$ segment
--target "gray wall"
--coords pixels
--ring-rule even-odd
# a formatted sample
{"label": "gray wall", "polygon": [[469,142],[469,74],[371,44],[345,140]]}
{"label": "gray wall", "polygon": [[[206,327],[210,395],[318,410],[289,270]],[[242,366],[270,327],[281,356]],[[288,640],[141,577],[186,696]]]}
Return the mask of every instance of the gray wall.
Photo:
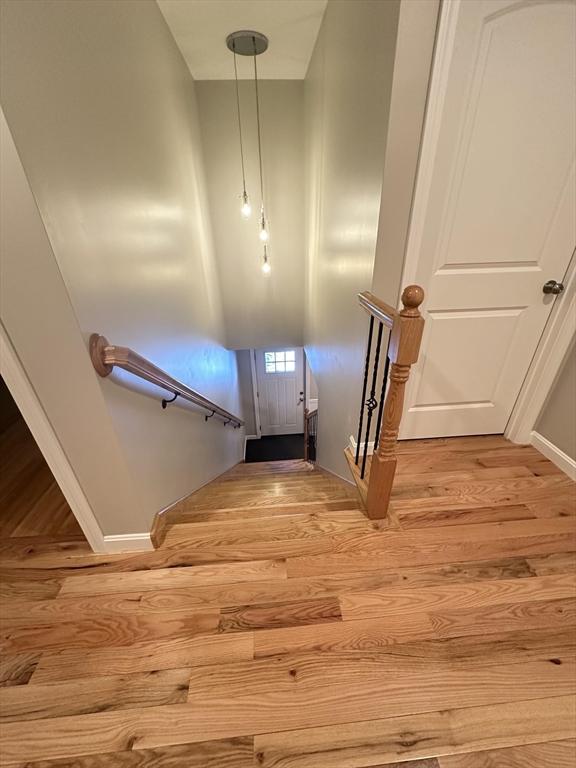
{"label": "gray wall", "polygon": [[[266,276],[261,271],[263,247],[259,239],[260,194],[254,88],[253,82],[242,81],[239,85],[240,92],[247,188],[252,207],[252,217],[246,221],[240,214],[242,182],[234,81],[196,81],[216,260],[222,293],[227,347],[235,349],[290,345],[302,347],[304,323],[304,127],[303,123],[304,85],[302,80],[260,82],[260,94],[264,191],[270,238],[268,249],[271,272]],[[239,56],[238,66],[244,68],[252,63]]]}
{"label": "gray wall", "polygon": [[329,2],[305,82],[306,100],[308,247],[306,354],[318,385],[319,411],[318,462],[340,476],[349,477],[343,451],[355,429],[361,387],[362,365],[366,334],[366,317],[357,304],[356,293],[370,288],[374,263],[397,27],[400,7],[399,0],[384,2],[357,0],[353,2]]}
{"label": "gray wall", "polygon": [[51,425],[96,518],[104,534],[141,532],[146,529],[141,516],[142,500],[128,468],[89,357],[54,255],[4,116],[0,112],[0,143],[2,172],[0,176],[0,315],[2,326]]}
{"label": "gray wall", "polygon": [[306,352],[319,389],[319,422],[318,455],[320,465],[345,477],[350,477],[343,454],[349,436],[356,434],[368,321],[357,303],[357,293],[369,289],[394,305],[399,294],[407,232],[420,143],[439,4],[437,0],[390,0],[383,2],[332,0],[328,5],[305,83],[306,99],[308,251]]}
{"label": "gray wall", "polygon": [[551,392],[536,425],[535,430],[574,460],[576,460],[576,345],[573,343]]}
{"label": "gray wall", "polygon": [[372,287],[373,293],[393,306],[397,305],[402,288],[401,283],[404,258],[407,242],[412,199],[416,180],[416,176],[439,9],[439,0],[403,0],[400,9],[388,127],[387,131],[378,232]]}
{"label": "gray wall", "polygon": [[239,350],[236,352],[238,368],[238,377],[240,392],[240,397],[242,416],[245,422],[245,435],[255,436],[256,432],[256,425],[254,395],[251,362],[251,350]]}
{"label": "gray wall", "polygon": [[[38,343],[46,316],[69,296],[71,307],[67,320],[83,337],[82,355],[90,332],[102,332],[113,343],[129,346],[234,413],[239,409],[236,356],[223,347],[223,323],[206,198],[201,138],[194,83],[154,0],[132,2],[49,0],[2,3],[1,80],[2,106],[49,238],[63,284],[50,293],[48,284],[41,302],[20,307],[9,300],[11,329],[37,329],[36,350],[38,366],[51,366],[57,337],[43,347]],[[125,387],[80,368],[75,357],[63,369],[78,388],[87,375],[100,394],[109,430],[107,440],[113,441],[139,498],[136,514],[140,531],[148,529],[154,513],[216,476],[241,458],[242,434],[180,406],[160,409],[158,390],[135,383],[134,377],[124,376]],[[102,510],[101,521],[105,534],[133,531],[120,508],[110,505]],[[105,487],[107,441],[91,445],[93,481]],[[34,283],[38,278],[29,255],[23,250],[10,278]],[[86,398],[78,398],[78,408],[89,408]]]}

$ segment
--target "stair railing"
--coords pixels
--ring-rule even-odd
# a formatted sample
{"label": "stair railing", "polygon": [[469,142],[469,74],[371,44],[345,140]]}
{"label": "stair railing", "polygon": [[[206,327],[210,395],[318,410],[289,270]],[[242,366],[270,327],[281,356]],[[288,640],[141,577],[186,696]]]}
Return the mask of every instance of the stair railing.
{"label": "stair railing", "polygon": [[[372,518],[383,518],[387,514],[397,462],[396,452],[398,435],[403,409],[405,387],[409,377],[411,366],[417,362],[424,324],[419,308],[424,298],[424,290],[415,284],[405,288],[401,297],[403,309],[398,311],[369,292],[358,294],[359,303],[370,315],[369,329],[364,370],[362,396],[354,461],[359,473],[360,483],[366,483],[367,463],[371,434],[375,435],[368,476],[365,502],[368,516]],[[384,328],[389,329],[388,339],[383,368],[381,364],[381,351]],[[374,412],[377,408],[376,425],[372,432]],[[374,341],[374,327],[377,322],[377,333]]]}
{"label": "stair railing", "polygon": [[311,410],[305,409],[304,428],[304,460],[315,463],[316,459],[316,444],[317,434],[318,410],[316,409]]}
{"label": "stair railing", "polygon": [[223,420],[225,424],[231,424],[236,428],[244,425],[244,421],[221,407],[156,366],[148,360],[127,347],[111,345],[104,336],[97,334],[92,334],[89,343],[89,351],[94,368],[100,376],[105,377],[111,373],[114,367],[119,367],[138,377],[158,386],[173,394],[171,400],[162,399],[162,408],[179,397],[193,403],[210,413],[205,416],[206,421],[214,416]]}

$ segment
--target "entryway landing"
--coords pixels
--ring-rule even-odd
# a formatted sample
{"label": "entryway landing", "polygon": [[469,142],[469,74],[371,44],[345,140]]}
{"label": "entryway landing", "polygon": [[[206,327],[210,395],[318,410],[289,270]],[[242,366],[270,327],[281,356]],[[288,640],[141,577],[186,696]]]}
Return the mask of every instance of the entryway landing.
{"label": "entryway landing", "polygon": [[299,459],[304,458],[304,433],[296,434],[263,436],[258,439],[247,440],[245,461],[249,463],[267,461],[277,461]]}

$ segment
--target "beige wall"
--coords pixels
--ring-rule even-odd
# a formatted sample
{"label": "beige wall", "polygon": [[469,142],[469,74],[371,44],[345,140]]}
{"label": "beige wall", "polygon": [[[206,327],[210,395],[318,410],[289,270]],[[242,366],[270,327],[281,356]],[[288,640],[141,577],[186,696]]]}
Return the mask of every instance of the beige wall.
{"label": "beige wall", "polygon": [[[303,81],[274,81],[260,82],[263,169],[265,199],[270,232],[269,254],[272,271],[266,277],[261,270],[263,248],[258,238],[260,201],[254,87],[252,81],[239,82],[240,91],[247,188],[253,211],[249,221],[240,216],[242,181],[234,81],[201,81],[196,84],[206,163],[206,169],[216,257],[223,300],[227,346],[234,349],[289,345],[302,347],[304,318],[304,212]],[[251,61],[239,57],[238,68],[250,67]]]}
{"label": "beige wall", "polygon": [[576,461],[576,345],[572,344],[561,371],[549,396],[545,406],[536,424],[536,431],[571,458]]}
{"label": "beige wall", "polygon": [[306,353],[318,385],[319,403],[318,459],[321,466],[349,479],[343,452],[350,435],[356,431],[367,324],[366,316],[357,305],[356,293],[370,288],[374,263],[396,36],[400,3],[395,0],[384,2],[357,0],[329,2],[306,79],[306,101],[308,244],[307,326]]}
{"label": "beige wall", "polygon": [[[214,269],[194,83],[154,0],[136,2],[29,0],[2,3],[2,104],[72,304],[67,322],[75,318],[85,341],[93,330],[105,334],[113,343],[130,346],[234,413],[239,407],[235,354],[224,349],[220,298]],[[183,406],[160,409],[158,392],[125,378],[134,391],[81,369],[75,357],[65,370],[79,388],[84,378],[90,378],[90,401],[99,393],[101,414],[106,411],[107,440],[91,441],[92,472],[106,485],[105,456],[112,441],[120,466],[125,465],[139,494],[138,530],[147,530],[154,513],[226,469],[241,457],[241,433],[204,419]],[[13,324],[43,324],[46,312],[57,312],[66,295],[55,289],[45,295],[41,311],[29,304],[30,318],[22,318],[14,304]],[[105,533],[125,533],[129,512],[121,505],[111,504],[104,520]],[[36,353],[38,366],[50,367],[55,337]],[[20,267],[35,279],[24,255]],[[64,412],[67,405],[62,391],[59,407]]]}

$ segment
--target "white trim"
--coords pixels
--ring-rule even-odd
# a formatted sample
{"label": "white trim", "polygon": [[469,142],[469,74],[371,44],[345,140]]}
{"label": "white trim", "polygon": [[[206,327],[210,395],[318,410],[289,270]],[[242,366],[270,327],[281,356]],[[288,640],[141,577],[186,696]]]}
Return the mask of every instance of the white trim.
{"label": "white trim", "polygon": [[530,443],[541,453],[558,467],[573,480],[576,480],[576,461],[570,457],[541,434],[533,430],[530,436]]}
{"label": "white trim", "polygon": [[[349,441],[349,446],[354,456],[355,455],[357,448],[358,443],[354,437],[350,434]],[[367,455],[372,455],[374,452],[374,441],[369,441],[367,445]],[[359,456],[363,456],[365,448],[365,442],[361,442],[360,447]]]}
{"label": "white trim", "polygon": [[134,533],[132,534],[125,534],[105,535],[104,540],[107,553],[116,553],[140,551],[148,551],[154,549],[151,539],[150,533]]}
{"label": "white trim", "polygon": [[504,434],[510,440],[516,443],[526,444],[530,442],[532,432],[576,333],[576,257],[573,257],[564,279],[565,291],[556,299],[543,333],[513,409]]}
{"label": "white trim", "polygon": [[55,432],[11,343],[4,325],[0,322],[0,368],[3,378],[66,500],[94,552],[110,552],[108,545],[91,507],[79,483]]}
{"label": "white trim", "polygon": [[254,412],[255,416],[256,440],[262,437],[259,407],[259,401],[257,383],[255,348],[250,350],[251,371],[253,394]]}

